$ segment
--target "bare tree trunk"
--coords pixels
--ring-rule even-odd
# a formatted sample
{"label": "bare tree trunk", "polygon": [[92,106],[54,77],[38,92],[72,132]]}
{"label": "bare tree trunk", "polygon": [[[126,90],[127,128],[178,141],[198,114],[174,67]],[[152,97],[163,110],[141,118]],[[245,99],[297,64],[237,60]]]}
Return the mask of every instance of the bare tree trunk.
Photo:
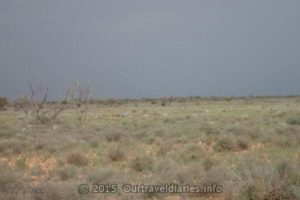
{"label": "bare tree trunk", "polygon": [[91,94],[91,90],[89,85],[83,86],[78,83],[80,82],[75,82],[77,83],[72,84],[71,88],[67,91],[66,95],[66,99],[71,102],[73,108],[74,108],[79,121],[86,121],[89,109],[88,108]]}

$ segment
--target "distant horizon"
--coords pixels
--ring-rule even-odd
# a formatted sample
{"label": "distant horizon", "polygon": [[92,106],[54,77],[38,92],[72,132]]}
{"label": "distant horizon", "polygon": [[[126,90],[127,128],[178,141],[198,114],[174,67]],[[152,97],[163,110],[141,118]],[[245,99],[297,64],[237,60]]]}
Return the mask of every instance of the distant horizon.
{"label": "distant horizon", "polygon": [[[179,99],[194,98],[202,98],[206,99],[213,98],[221,98],[219,99],[226,98],[231,98],[235,99],[246,98],[296,98],[300,97],[300,94],[266,94],[254,95],[252,94],[246,95],[197,95],[176,96],[168,95],[164,96],[160,96],[134,97],[107,97],[95,96],[93,95],[93,91],[92,89],[92,94],[90,98],[92,100],[112,100],[110,99],[117,100],[155,100],[173,98]],[[28,96],[28,90],[27,93],[25,92],[15,97],[11,97],[2,95],[0,93],[0,97],[6,97],[8,100],[13,101],[17,100],[19,98]],[[60,97],[52,97],[51,94],[51,90],[49,90],[47,101],[48,102],[55,101],[59,101],[64,99],[65,94]]]}
{"label": "distant horizon", "polygon": [[[174,97],[177,98],[191,98],[189,97],[196,98],[209,98],[213,97],[220,98],[245,98],[249,97],[258,98],[264,97],[271,98],[283,97],[281,98],[292,97],[299,97],[300,93],[296,94],[297,93],[291,94],[255,94],[235,95],[196,95],[181,95],[183,96],[176,95],[178,96],[172,95],[152,96],[131,97],[127,96],[100,96],[96,96],[94,95],[95,91],[92,87],[91,89],[92,93],[91,95],[91,99],[97,100],[118,99],[130,99],[134,100],[151,99],[157,99]],[[51,88],[47,88],[49,89],[48,98],[49,101],[55,101],[63,99],[67,90],[67,88],[64,92],[60,93],[63,95],[57,96],[52,96],[51,93]],[[25,91],[16,96],[13,97],[7,96],[0,94],[0,97],[5,97],[9,99],[10,100],[15,100],[21,97],[23,97],[27,96],[29,92],[28,88],[27,87],[27,91]]]}

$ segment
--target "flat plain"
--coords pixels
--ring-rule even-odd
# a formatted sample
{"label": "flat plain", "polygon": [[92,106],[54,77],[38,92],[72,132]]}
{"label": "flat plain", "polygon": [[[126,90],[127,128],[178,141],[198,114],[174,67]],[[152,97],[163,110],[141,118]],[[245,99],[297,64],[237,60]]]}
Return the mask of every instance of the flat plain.
{"label": "flat plain", "polygon": [[[40,200],[103,199],[216,199],[232,200],[239,199],[247,200],[262,199],[300,199],[300,101],[299,97],[283,98],[253,98],[210,99],[192,98],[175,99],[164,103],[161,99],[111,102],[107,104],[100,102],[94,102],[89,105],[89,110],[85,121],[78,120],[74,109],[65,109],[55,121],[39,123],[31,115],[20,110],[16,111],[12,104],[0,112],[0,199]],[[126,193],[122,191],[122,184],[162,185],[171,183],[181,185],[193,185],[208,186],[214,184],[222,185],[222,193],[159,193],[155,192],[135,193]],[[117,193],[93,193],[94,184],[118,184]],[[80,184],[89,184],[89,194],[82,194],[78,189]]]}

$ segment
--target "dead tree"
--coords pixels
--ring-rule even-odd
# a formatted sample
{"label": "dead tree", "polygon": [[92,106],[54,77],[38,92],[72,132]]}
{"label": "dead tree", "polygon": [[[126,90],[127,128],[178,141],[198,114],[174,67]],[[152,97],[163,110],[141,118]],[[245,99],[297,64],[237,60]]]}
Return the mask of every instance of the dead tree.
{"label": "dead tree", "polygon": [[66,98],[67,102],[71,103],[72,107],[74,108],[79,121],[86,121],[89,107],[89,103],[91,95],[91,90],[90,85],[81,85],[79,84],[81,83],[77,82],[73,84],[72,84],[71,88],[66,92]]}
{"label": "dead tree", "polygon": [[55,102],[54,104],[50,105],[46,105],[47,103],[49,91],[48,87],[44,86],[41,84],[36,84],[28,80],[27,84],[29,91],[27,95],[19,100],[18,99],[15,103],[15,108],[18,109],[23,109],[27,115],[28,114],[29,114],[33,116],[38,122],[45,123],[51,122],[55,121],[58,116],[64,109],[64,107],[61,102]]}

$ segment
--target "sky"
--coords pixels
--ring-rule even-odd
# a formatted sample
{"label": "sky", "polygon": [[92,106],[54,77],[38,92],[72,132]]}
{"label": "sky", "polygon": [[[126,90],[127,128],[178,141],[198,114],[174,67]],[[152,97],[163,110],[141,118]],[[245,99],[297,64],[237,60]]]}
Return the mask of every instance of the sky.
{"label": "sky", "polygon": [[294,0],[167,0],[44,0],[0,0],[0,95],[15,99],[29,91],[25,82],[30,81],[41,83],[49,88],[49,97],[60,98],[73,83],[78,81],[91,86],[94,98],[151,98],[169,96],[237,96],[260,95],[300,95],[300,0]]}

